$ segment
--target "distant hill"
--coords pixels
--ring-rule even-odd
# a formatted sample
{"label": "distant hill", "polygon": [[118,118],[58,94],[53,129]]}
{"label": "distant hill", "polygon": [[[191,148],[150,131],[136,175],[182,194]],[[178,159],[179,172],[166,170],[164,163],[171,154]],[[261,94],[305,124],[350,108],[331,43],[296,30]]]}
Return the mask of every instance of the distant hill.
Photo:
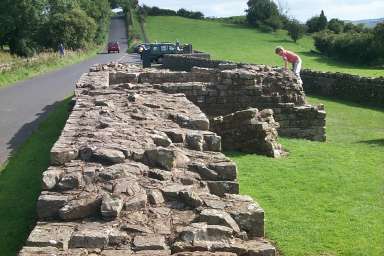
{"label": "distant hill", "polygon": [[372,27],[376,26],[376,24],[383,22],[384,22],[384,18],[380,18],[378,19],[370,19],[354,21],[350,21],[354,24],[363,24],[368,27]]}

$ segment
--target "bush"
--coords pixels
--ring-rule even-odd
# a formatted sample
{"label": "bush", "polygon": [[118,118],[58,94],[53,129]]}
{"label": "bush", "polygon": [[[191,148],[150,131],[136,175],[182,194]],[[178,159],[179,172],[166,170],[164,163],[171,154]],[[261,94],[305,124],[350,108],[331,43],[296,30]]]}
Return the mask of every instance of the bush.
{"label": "bush", "polygon": [[35,47],[31,46],[31,42],[29,42],[25,39],[20,39],[22,40],[17,40],[14,45],[13,52],[15,54],[22,57],[33,57],[36,53]]}
{"label": "bush", "polygon": [[353,63],[366,65],[371,64],[376,64],[383,63],[382,54],[383,52],[380,46],[381,38],[376,38],[375,34],[371,32],[365,32],[361,33],[353,32],[336,34],[330,31],[323,31],[314,35],[315,45],[318,50],[324,54],[328,55],[328,56]]}
{"label": "bush", "polygon": [[274,31],[275,30],[271,27],[265,24],[260,24],[259,26],[258,24],[258,28],[261,29],[259,30],[265,33],[270,33]]}
{"label": "bush", "polygon": [[264,21],[264,24],[270,27],[275,31],[278,29],[282,28],[283,25],[280,17],[281,16],[275,15],[270,17]]}

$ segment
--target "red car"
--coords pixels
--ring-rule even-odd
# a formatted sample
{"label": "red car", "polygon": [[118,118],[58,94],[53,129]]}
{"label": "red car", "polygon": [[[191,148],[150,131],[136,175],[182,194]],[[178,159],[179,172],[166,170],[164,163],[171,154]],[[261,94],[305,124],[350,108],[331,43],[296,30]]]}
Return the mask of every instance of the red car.
{"label": "red car", "polygon": [[108,53],[115,52],[121,53],[120,52],[120,47],[118,42],[109,42],[108,45]]}

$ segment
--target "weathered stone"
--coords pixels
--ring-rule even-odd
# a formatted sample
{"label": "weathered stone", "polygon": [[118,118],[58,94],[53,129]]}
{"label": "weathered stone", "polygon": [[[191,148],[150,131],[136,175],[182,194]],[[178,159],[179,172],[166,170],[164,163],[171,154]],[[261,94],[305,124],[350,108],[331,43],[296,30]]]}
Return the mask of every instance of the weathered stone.
{"label": "weathered stone", "polygon": [[78,152],[76,149],[72,149],[63,145],[57,144],[60,142],[57,142],[54,146],[51,151],[51,163],[54,165],[62,165],[66,163],[72,161],[70,160],[75,160],[78,156]]}
{"label": "weathered stone", "polygon": [[108,235],[108,241],[110,246],[119,246],[125,244],[129,244],[131,238],[130,237],[126,232],[113,229],[113,230],[110,231]]}
{"label": "weathered stone", "polygon": [[221,179],[226,180],[236,180],[237,176],[237,168],[235,163],[231,162],[220,162],[216,163],[210,163],[207,167],[215,171]]}
{"label": "weathered stone", "polygon": [[183,143],[185,139],[185,133],[182,131],[178,129],[172,129],[168,130],[164,130],[164,131],[174,144],[175,143]]}
{"label": "weathered stone", "polygon": [[264,210],[256,204],[251,201],[249,202],[237,203],[232,207],[227,209],[227,211],[233,218],[235,220],[242,230],[246,231],[250,238],[259,237],[264,237]]}
{"label": "weathered stone", "polygon": [[172,143],[172,142],[168,137],[166,134],[155,134],[157,135],[153,135],[152,138],[154,142],[157,146],[165,147],[169,147]]}
{"label": "weathered stone", "polygon": [[212,194],[220,196],[224,196],[224,194],[238,194],[239,192],[239,185],[237,182],[233,181],[208,181],[207,183],[210,191]]}
{"label": "weathered stone", "polygon": [[83,228],[73,234],[69,242],[69,247],[72,248],[97,248],[101,249],[105,248],[108,244],[108,236],[110,231],[108,230],[101,229],[96,224],[94,227],[90,226],[90,227]]}
{"label": "weathered stone", "polygon": [[95,152],[93,154],[93,158],[95,158],[95,160],[102,162],[100,163],[114,164],[119,163],[123,163],[125,160],[125,156],[123,152],[119,150],[113,149],[103,148],[102,148],[95,150]]}
{"label": "weathered stone", "polygon": [[130,211],[138,210],[143,209],[146,207],[147,203],[147,196],[144,191],[144,193],[137,194],[133,197],[129,199],[125,202],[125,210]]}
{"label": "weathered stone", "polygon": [[162,189],[163,194],[166,200],[170,201],[175,200],[177,200],[179,196],[179,192],[184,191],[186,187],[182,185],[176,184],[171,185],[167,186]]}
{"label": "weathered stone", "polygon": [[222,148],[221,139],[221,137],[216,135],[217,134],[211,134],[207,135],[204,135],[204,145],[203,147],[205,151],[210,151],[221,152]]}
{"label": "weathered stone", "polygon": [[239,233],[240,232],[240,228],[239,227],[232,217],[227,213],[223,211],[219,210],[211,209],[205,209],[200,213],[199,220],[201,222],[205,222],[210,225],[221,225],[226,226],[232,228],[235,232]]}
{"label": "weathered stone", "polygon": [[100,197],[94,195],[90,195],[90,196],[84,198],[71,201],[59,210],[59,215],[61,219],[66,220],[73,220],[80,219],[97,214],[98,214],[100,210],[101,198],[98,198]]}
{"label": "weathered stone", "polygon": [[60,208],[61,209],[68,202],[69,198],[69,197],[65,195],[49,194],[43,194],[39,196],[37,203],[37,214],[39,219],[53,218],[58,216]]}
{"label": "weathered stone", "polygon": [[123,250],[104,250],[101,252],[101,256],[130,256],[135,254],[130,250],[127,250],[125,249]]}
{"label": "weathered stone", "polygon": [[19,252],[18,256],[47,256],[58,255],[59,253],[59,249],[55,247],[49,246],[47,247],[23,247],[21,251]]}
{"label": "weathered stone", "polygon": [[186,144],[190,149],[199,151],[203,151],[204,139],[202,135],[200,134],[187,134],[186,137]]}
{"label": "weathered stone", "polygon": [[188,169],[189,171],[198,173],[202,179],[207,180],[217,180],[218,178],[218,173],[213,170],[208,168],[204,165],[200,163],[192,163],[188,164]]}
{"label": "weathered stone", "polygon": [[225,241],[233,237],[233,230],[228,227],[216,225],[208,225],[205,223],[194,223],[190,226],[182,228],[179,232],[179,237],[181,241],[189,242],[193,243],[197,241]]}
{"label": "weathered stone", "polygon": [[145,153],[146,158],[150,166],[163,168],[166,170],[172,170],[176,165],[176,155],[174,150],[173,150],[160,147],[159,148],[148,150]]}
{"label": "weathered stone", "polygon": [[83,182],[82,172],[72,172],[67,174],[66,174],[62,177],[60,181],[57,185],[57,188],[60,190],[69,190],[77,188],[81,186]]}
{"label": "weathered stone", "polygon": [[74,225],[67,225],[59,223],[38,223],[36,227],[32,231],[27,240],[26,245],[33,247],[55,247],[64,250],[68,249],[68,243],[72,234],[74,230]]}
{"label": "weathered stone", "polygon": [[148,177],[154,179],[160,180],[162,181],[171,179],[172,175],[170,172],[159,169],[150,169],[148,172]]}
{"label": "weathered stone", "polygon": [[203,203],[202,199],[195,193],[192,191],[180,191],[179,194],[179,196],[184,203],[189,206],[193,208],[195,208],[199,207],[204,204]]}
{"label": "weathered stone", "polygon": [[112,195],[106,194],[105,194],[102,199],[101,208],[101,214],[104,219],[109,220],[114,219],[119,216],[121,209],[122,211],[123,205],[123,201],[120,197]]}
{"label": "weathered stone", "polygon": [[42,182],[42,186],[43,190],[50,190],[54,188],[64,174],[64,170],[56,168],[51,167],[46,171],[43,174]]}
{"label": "weathered stone", "polygon": [[127,224],[123,224],[121,227],[121,229],[129,233],[153,233],[153,231],[147,227],[141,226],[143,225]]}
{"label": "weathered stone", "polygon": [[125,179],[120,179],[114,180],[113,185],[113,193],[116,194],[121,194],[121,193],[125,194],[129,196],[133,196],[138,193],[140,193],[144,190],[142,188],[136,180],[132,180],[128,178],[129,179],[123,178]]}
{"label": "weathered stone", "polygon": [[143,236],[135,236],[133,243],[133,248],[135,251],[150,250],[165,250],[167,249],[167,245],[166,245],[164,236],[156,235],[147,235]]}
{"label": "weathered stone", "polygon": [[163,204],[165,200],[164,200],[162,192],[158,190],[150,190],[148,194],[148,199],[150,203],[155,205],[159,205]]}

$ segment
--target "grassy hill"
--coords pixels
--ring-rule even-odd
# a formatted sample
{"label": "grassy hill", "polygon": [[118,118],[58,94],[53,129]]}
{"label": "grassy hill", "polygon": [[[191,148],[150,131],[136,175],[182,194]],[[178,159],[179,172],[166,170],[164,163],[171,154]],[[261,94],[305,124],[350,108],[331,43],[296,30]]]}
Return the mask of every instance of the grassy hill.
{"label": "grassy hill", "polygon": [[[384,203],[383,198],[384,176],[384,109],[374,109],[346,102],[329,100],[323,98],[307,97],[311,103],[324,103],[327,111],[327,133],[328,141],[324,143],[282,138],[280,142],[290,151],[289,157],[277,160],[255,155],[250,155],[234,152],[229,154],[238,164],[241,193],[252,195],[266,209],[266,223],[267,237],[275,241],[283,256],[333,256],[337,255],[360,256],[384,256]],[[245,62],[282,65],[281,59],[273,53],[275,45],[282,45],[297,52],[303,57],[305,68],[336,72],[344,72],[368,76],[384,76],[384,70],[352,66],[334,61],[312,53],[314,49],[312,39],[306,36],[296,44],[291,42],[284,31],[271,34],[260,33],[256,30],[213,21],[190,20],[178,17],[148,17],[147,32],[152,41],[173,41],[177,39],[185,43],[192,42],[195,48],[212,53],[214,58]]]}
{"label": "grassy hill", "polygon": [[274,48],[279,45],[296,52],[302,57],[304,68],[308,68],[316,70],[338,72],[342,72],[366,76],[384,76],[384,69],[356,66],[350,65],[330,59],[314,53],[313,39],[307,36],[295,43],[289,38],[285,31],[280,31],[273,33],[262,33],[258,30],[222,22],[201,20],[194,20],[177,17],[148,17],[146,27],[147,33],[151,41],[174,41],[177,39],[184,43],[193,43],[194,48],[211,53],[213,58],[244,62],[263,64],[282,65],[282,61],[278,56],[274,54]]}

